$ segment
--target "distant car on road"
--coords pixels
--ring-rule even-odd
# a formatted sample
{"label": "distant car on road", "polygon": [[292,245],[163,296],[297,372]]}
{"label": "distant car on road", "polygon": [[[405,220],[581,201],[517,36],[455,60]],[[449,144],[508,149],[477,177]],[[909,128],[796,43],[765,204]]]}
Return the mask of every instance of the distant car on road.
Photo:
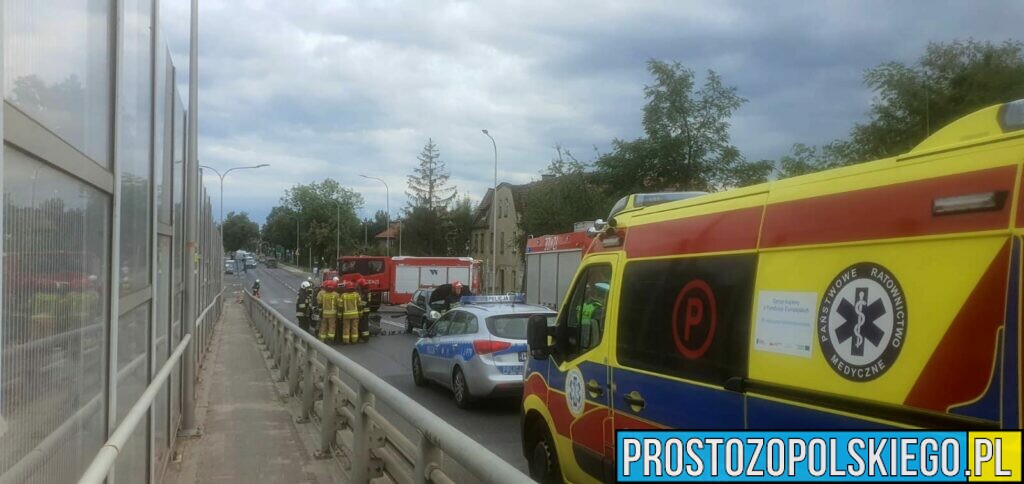
{"label": "distant car on road", "polygon": [[265,262],[265,266],[268,268],[274,268],[278,267],[277,259],[273,258],[267,258]]}
{"label": "distant car on road", "polygon": [[[527,355],[527,324],[530,317],[537,314],[546,315],[552,325],[558,313],[544,306],[505,302],[483,302],[509,300],[508,296],[470,296],[464,304],[445,313],[426,329],[415,330],[420,337],[412,351],[412,371],[415,384],[422,387],[433,381],[451,389],[457,405],[461,408],[468,408],[476,399],[483,398],[521,395],[523,387],[523,370]],[[518,295],[518,301],[525,300],[522,295]]]}
{"label": "distant car on road", "polygon": [[245,264],[247,268],[256,268],[257,264],[256,259],[252,257],[248,257],[245,261]]}
{"label": "distant car on road", "polygon": [[224,273],[227,274],[235,274],[236,268],[236,261],[232,260],[226,260],[224,266]]}
{"label": "distant car on road", "polygon": [[415,291],[410,302],[405,305],[406,316],[407,332],[411,332],[412,328],[423,328],[426,317],[430,310],[428,307],[428,302],[433,289],[421,289]]}

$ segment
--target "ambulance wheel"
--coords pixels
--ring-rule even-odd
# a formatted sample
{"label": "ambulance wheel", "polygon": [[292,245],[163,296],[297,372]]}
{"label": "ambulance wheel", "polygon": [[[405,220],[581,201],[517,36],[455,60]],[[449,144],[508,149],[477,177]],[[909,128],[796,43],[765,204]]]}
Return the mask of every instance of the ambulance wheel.
{"label": "ambulance wheel", "polygon": [[452,389],[455,401],[458,407],[464,409],[471,408],[473,403],[472,397],[464,374],[460,367],[456,367],[453,373],[452,382]]}
{"label": "ambulance wheel", "polygon": [[562,482],[555,444],[543,420],[538,419],[530,433],[531,445],[528,463],[530,477],[537,482],[545,484]]}
{"label": "ambulance wheel", "polygon": [[414,382],[416,386],[422,387],[427,386],[428,383],[423,374],[422,366],[420,358],[418,352],[414,351],[412,358],[412,370]]}

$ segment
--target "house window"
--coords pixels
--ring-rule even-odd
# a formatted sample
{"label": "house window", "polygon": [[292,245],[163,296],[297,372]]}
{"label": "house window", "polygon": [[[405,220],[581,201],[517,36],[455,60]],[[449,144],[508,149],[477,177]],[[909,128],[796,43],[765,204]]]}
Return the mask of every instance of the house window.
{"label": "house window", "polygon": [[505,236],[504,232],[500,232],[500,241],[499,250],[500,254],[504,254],[505,252]]}

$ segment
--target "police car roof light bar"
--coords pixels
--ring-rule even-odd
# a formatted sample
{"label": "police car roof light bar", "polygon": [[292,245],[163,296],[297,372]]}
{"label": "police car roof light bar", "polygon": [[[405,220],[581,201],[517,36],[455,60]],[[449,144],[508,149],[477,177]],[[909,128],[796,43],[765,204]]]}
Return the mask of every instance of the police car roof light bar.
{"label": "police car roof light bar", "polygon": [[525,294],[521,293],[516,294],[496,295],[483,295],[465,296],[461,297],[460,302],[462,304],[474,304],[497,303],[525,304]]}

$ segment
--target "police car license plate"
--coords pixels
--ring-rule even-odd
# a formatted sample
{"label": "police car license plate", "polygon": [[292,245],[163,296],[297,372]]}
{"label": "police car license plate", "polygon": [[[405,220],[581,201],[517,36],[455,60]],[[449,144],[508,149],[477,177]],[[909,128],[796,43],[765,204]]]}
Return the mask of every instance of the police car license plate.
{"label": "police car license plate", "polygon": [[520,363],[521,362],[525,362],[527,359],[527,352],[519,352],[518,354]]}

